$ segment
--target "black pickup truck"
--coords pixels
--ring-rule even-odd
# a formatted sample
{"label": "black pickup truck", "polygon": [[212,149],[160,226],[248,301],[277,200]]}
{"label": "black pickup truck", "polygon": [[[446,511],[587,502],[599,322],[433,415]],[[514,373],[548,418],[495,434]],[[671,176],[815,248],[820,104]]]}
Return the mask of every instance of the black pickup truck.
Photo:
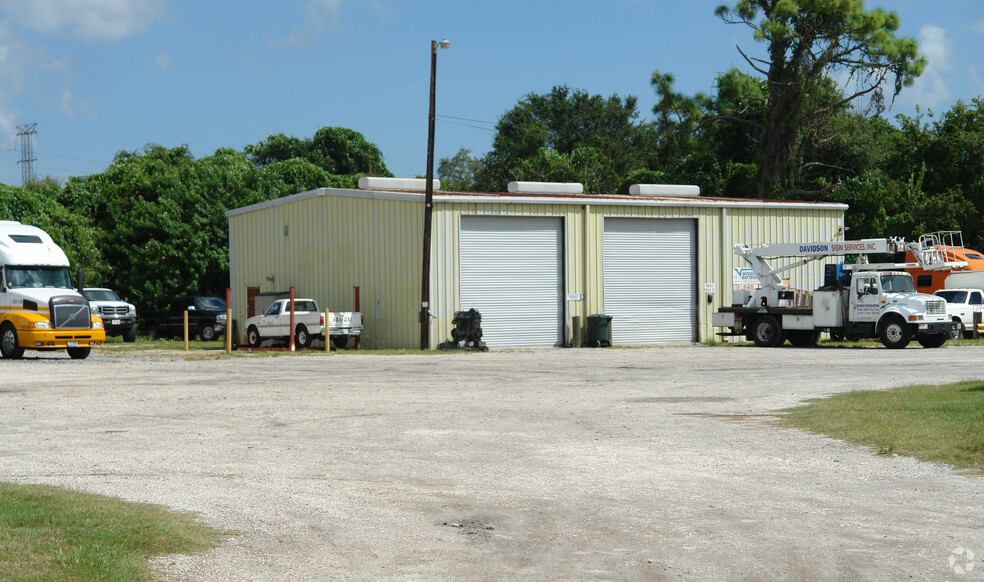
{"label": "black pickup truck", "polygon": [[142,312],[138,326],[151,341],[160,338],[183,337],[184,331],[184,312],[188,311],[189,329],[189,337],[197,336],[204,341],[213,341],[224,331],[226,323],[226,302],[218,297],[198,296],[184,296],[173,299],[167,310]]}

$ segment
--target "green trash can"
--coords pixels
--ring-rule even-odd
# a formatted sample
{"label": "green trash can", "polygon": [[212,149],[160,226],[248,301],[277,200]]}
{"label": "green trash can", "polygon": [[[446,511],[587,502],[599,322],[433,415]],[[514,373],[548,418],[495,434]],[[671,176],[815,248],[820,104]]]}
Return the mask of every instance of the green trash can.
{"label": "green trash can", "polygon": [[588,347],[609,347],[612,345],[611,340],[611,324],[612,316],[604,314],[596,314],[587,316],[588,330]]}

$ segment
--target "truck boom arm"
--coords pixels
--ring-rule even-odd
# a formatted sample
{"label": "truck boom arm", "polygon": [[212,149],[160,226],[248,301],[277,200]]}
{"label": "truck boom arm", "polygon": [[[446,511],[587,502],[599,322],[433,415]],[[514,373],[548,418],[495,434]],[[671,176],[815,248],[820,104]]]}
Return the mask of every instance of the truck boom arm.
{"label": "truck boom arm", "polygon": [[[919,266],[927,270],[950,269],[962,266],[966,266],[966,262],[947,262],[944,257],[936,248],[938,242],[932,237],[923,236],[918,242],[908,243],[903,239],[898,237],[844,241],[800,243],[783,243],[751,247],[741,244],[735,245],[734,252],[745,258],[755,273],[763,288],[779,289],[782,285],[782,279],[778,274],[829,256],[859,255],[863,258],[870,254],[894,254],[908,250],[912,251],[918,263],[864,264],[854,265],[854,269],[864,269],[868,270]],[[774,269],[767,259],[775,257],[805,257],[800,260]]]}

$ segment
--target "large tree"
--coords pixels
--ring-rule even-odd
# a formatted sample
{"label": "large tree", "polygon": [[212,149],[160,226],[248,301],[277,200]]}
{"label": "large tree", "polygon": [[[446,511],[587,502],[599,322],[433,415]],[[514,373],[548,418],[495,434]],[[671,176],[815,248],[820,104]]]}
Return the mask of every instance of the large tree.
{"label": "large tree", "polygon": [[[703,121],[735,123],[745,126],[754,144],[759,169],[758,192],[760,196],[799,196],[798,179],[802,170],[819,162],[803,158],[805,137],[815,141],[825,139],[829,116],[863,102],[880,112],[884,102],[884,85],[890,80],[892,98],[921,73],[927,61],[919,55],[915,39],[896,36],[899,20],[896,14],[879,9],[866,10],[863,0],[738,0],[733,6],[721,5],[715,13],[727,23],[744,25],[751,29],[755,40],[764,43],[766,51],[764,59],[737,48],[745,61],[765,81],[764,94],[756,85],[745,85],[755,92],[743,92],[740,85],[732,85],[734,107],[722,107]],[[848,80],[835,89],[830,79],[835,73]]]}
{"label": "large tree", "polygon": [[498,122],[492,150],[485,158],[477,179],[478,188],[491,191],[503,191],[510,180],[558,180],[583,182],[587,192],[612,194],[629,171],[645,167],[654,150],[650,146],[655,143],[651,125],[638,122],[637,98],[631,96],[623,98],[615,95],[608,98],[556,85],[548,94],[528,94],[512,109],[504,114]]}
{"label": "large tree", "polygon": [[311,139],[302,139],[282,134],[271,135],[266,140],[245,147],[245,152],[258,167],[265,167],[276,162],[283,162],[293,159],[304,159],[332,175],[346,175],[363,174],[375,176],[391,176],[383,161],[383,154],[376,145],[370,142],[359,132],[344,127],[323,127],[317,131]]}

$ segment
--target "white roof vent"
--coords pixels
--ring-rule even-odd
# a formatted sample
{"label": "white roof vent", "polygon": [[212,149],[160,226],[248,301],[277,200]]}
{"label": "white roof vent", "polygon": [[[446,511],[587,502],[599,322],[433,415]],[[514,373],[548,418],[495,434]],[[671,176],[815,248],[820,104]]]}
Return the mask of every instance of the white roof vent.
{"label": "white roof vent", "polygon": [[[426,191],[426,179],[397,178],[383,177],[361,177],[358,182],[359,189],[368,190],[397,190],[404,191],[408,190],[417,191]],[[433,179],[432,184],[434,190],[440,190],[440,179]]]}
{"label": "white roof vent", "polygon": [[700,196],[700,186],[692,185],[645,184],[635,184],[630,186],[628,194],[635,195],[664,196]]}
{"label": "white roof vent", "polygon": [[510,181],[507,187],[509,193],[553,194],[583,194],[583,185],[579,183],[541,182],[530,182]]}

